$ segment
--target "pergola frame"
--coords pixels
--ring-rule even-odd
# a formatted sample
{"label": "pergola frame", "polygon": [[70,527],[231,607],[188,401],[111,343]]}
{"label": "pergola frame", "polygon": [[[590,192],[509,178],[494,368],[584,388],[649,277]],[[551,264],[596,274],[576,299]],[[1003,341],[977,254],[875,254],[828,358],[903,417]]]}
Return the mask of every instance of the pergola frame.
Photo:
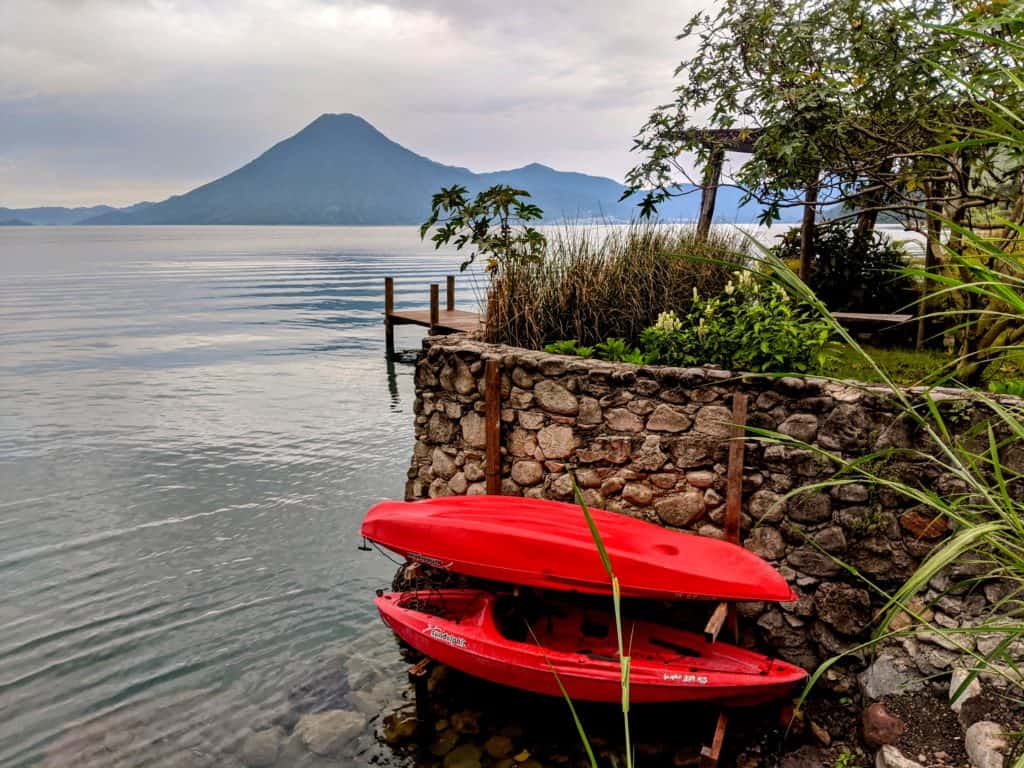
{"label": "pergola frame", "polygon": [[[689,136],[695,139],[710,152],[704,168],[701,190],[701,202],[697,228],[698,237],[705,241],[709,235],[714,213],[718,189],[721,185],[721,174],[726,152],[753,154],[756,143],[763,134],[762,128],[746,129],[695,129],[689,132]],[[802,219],[799,276],[805,281],[809,278],[813,246],[813,234],[818,193],[817,178],[808,182]]]}

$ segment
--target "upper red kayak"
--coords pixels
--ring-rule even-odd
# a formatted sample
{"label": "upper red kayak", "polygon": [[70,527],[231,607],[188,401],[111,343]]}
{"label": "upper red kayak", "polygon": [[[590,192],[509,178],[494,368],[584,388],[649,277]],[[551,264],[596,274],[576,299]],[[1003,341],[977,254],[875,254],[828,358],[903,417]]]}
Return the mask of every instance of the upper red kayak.
{"label": "upper red kayak", "polygon": [[[370,509],[362,524],[362,536],[411,560],[477,578],[548,589],[608,594],[612,588],[581,507],[576,505],[546,500],[499,496],[456,496],[411,502],[383,501]],[[740,546],[714,538],[677,532],[621,514],[592,508],[591,513],[625,596],[665,599],[689,598],[746,601],[788,601],[796,598],[785,580],[771,565]]]}

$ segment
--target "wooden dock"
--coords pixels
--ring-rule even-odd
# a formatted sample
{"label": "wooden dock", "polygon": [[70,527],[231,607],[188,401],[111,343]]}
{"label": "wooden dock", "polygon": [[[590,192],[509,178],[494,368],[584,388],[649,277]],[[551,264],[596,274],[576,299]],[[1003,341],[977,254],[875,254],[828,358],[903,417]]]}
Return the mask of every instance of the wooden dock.
{"label": "wooden dock", "polygon": [[455,277],[449,274],[446,278],[446,305],[443,311],[440,307],[440,284],[430,284],[430,309],[396,311],[394,307],[394,278],[385,277],[385,321],[387,350],[390,354],[394,348],[394,325],[416,325],[428,328],[431,335],[476,331],[482,329],[483,321],[479,313],[455,309]]}

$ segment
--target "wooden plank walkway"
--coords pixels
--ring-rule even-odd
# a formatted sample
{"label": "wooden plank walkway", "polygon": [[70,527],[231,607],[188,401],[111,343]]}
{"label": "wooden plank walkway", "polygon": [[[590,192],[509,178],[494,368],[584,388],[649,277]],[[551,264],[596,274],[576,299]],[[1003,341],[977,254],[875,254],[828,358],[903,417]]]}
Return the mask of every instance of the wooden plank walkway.
{"label": "wooden plank walkway", "polygon": [[394,334],[393,329],[395,325],[416,325],[428,328],[431,334],[441,334],[480,331],[483,326],[483,319],[480,313],[455,309],[455,277],[450,275],[446,277],[446,308],[441,311],[439,301],[439,284],[430,284],[430,308],[425,310],[410,310],[396,311],[394,307],[394,281],[392,277],[385,277],[385,312],[386,345],[388,354],[392,355],[394,351]]}
{"label": "wooden plank walkway", "polygon": [[436,333],[465,332],[479,330],[482,326],[482,320],[479,313],[460,310],[443,310],[438,312],[436,321],[431,322],[431,310],[405,310],[388,314],[388,321],[393,325],[412,324],[430,328]]}

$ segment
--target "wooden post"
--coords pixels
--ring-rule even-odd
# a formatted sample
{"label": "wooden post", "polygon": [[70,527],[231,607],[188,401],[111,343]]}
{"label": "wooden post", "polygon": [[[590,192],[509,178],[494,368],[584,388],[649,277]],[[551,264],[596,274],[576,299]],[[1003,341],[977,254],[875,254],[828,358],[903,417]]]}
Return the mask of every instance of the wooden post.
{"label": "wooden post", "polygon": [[726,713],[723,711],[719,713],[711,746],[702,747],[700,757],[700,768],[717,768],[718,763],[724,741],[728,720]]}
{"label": "wooden post", "polygon": [[720,183],[722,167],[724,160],[724,150],[716,148],[711,151],[704,174],[704,182],[701,194],[701,202],[697,230],[697,236],[699,240],[706,241],[709,235],[714,213],[718,188]]}
{"label": "wooden post", "polygon": [[[924,271],[928,273],[933,272],[938,263],[938,256],[942,247],[940,242],[942,226],[940,203],[936,200],[942,193],[942,188],[939,182],[934,182],[931,186],[930,196],[934,199],[928,201],[926,208],[928,217],[925,247],[925,258]],[[919,352],[923,349],[927,333],[927,298],[930,287],[927,277],[922,281],[921,292],[921,299],[917,309],[918,317],[916,340],[916,348]]]}
{"label": "wooden post", "polygon": [[501,385],[500,364],[498,360],[491,359],[486,361],[485,376],[485,476],[487,493],[491,495],[501,495],[501,448],[500,431]]}
{"label": "wooden post", "polygon": [[[724,539],[735,544],[740,544],[740,523],[742,504],[743,472],[745,444],[744,440],[748,400],[746,393],[734,392],[733,397],[728,458],[726,496],[726,510],[724,530]],[[738,642],[739,637],[738,620],[735,604],[729,604],[727,621],[734,642]]]}
{"label": "wooden post", "polygon": [[819,186],[817,176],[807,184],[801,229],[799,277],[805,282],[809,279],[813,254],[813,241]]}
{"label": "wooden post", "polygon": [[421,734],[429,734],[429,730],[425,727],[430,719],[429,675],[432,661],[425,657],[409,670],[408,675],[410,682],[414,685],[415,711],[417,723],[417,731]]}
{"label": "wooden post", "polygon": [[394,282],[392,277],[385,277],[385,310],[386,352],[389,357],[393,355],[394,351],[394,331],[391,316],[394,311]]}
{"label": "wooden post", "polygon": [[728,458],[727,476],[725,528],[725,540],[738,544],[740,540],[740,521],[742,501],[743,466],[745,445],[744,441],[748,401],[747,394],[734,392],[733,397]]}
{"label": "wooden post", "polygon": [[730,604],[726,602],[720,602],[716,607],[712,615],[706,625],[704,631],[705,640],[710,643],[716,642],[722,627],[726,621],[730,608]]}
{"label": "wooden post", "polygon": [[455,310],[455,277],[451,274],[446,277],[446,308],[449,313]]}
{"label": "wooden post", "polygon": [[430,285],[430,333],[435,333],[435,328],[439,322],[439,285],[435,283]]}

